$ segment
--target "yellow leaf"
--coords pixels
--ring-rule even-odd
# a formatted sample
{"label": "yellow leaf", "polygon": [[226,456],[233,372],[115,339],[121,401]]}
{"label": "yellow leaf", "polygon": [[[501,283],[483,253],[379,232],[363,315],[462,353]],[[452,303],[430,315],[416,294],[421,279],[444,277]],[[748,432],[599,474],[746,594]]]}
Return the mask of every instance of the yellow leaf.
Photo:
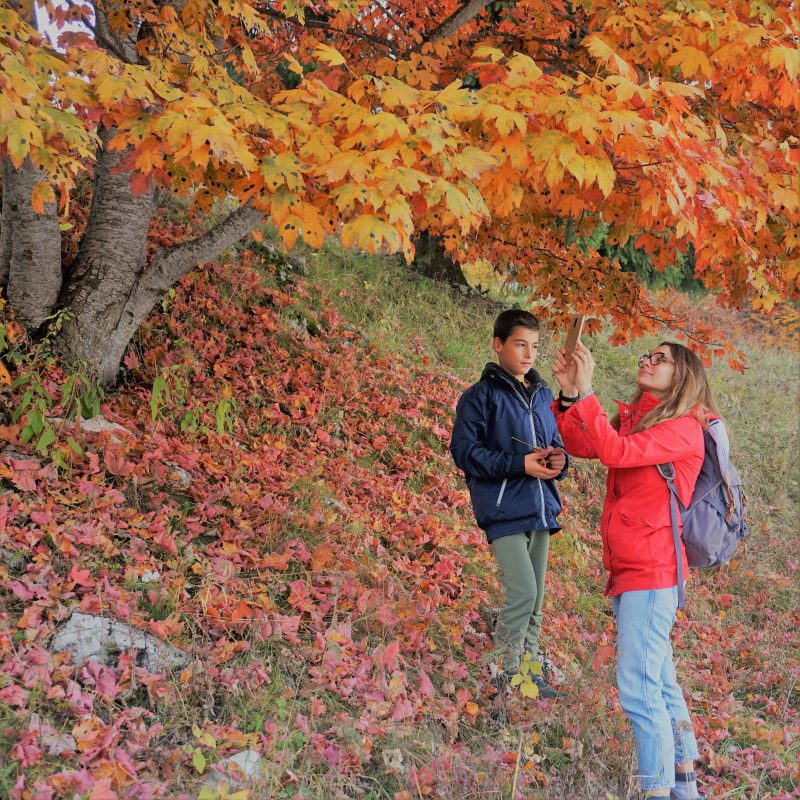
{"label": "yellow leaf", "polygon": [[476,178],[485,171],[498,164],[498,159],[493,155],[475,147],[467,146],[450,161],[451,165],[470,178]]}
{"label": "yellow leaf", "polygon": [[536,699],[539,695],[539,689],[537,685],[531,681],[525,681],[520,687],[520,693],[525,697],[532,699]]}
{"label": "yellow leaf", "polygon": [[791,80],[796,80],[800,71],[800,49],[781,46],[770,48],[768,56],[769,63],[771,67],[776,68],[780,66],[784,66],[788,75]]}
{"label": "yellow leaf", "polygon": [[612,47],[598,35],[592,35],[585,38],[582,43],[593,57],[599,61],[606,62],[614,55],[614,51]]}
{"label": "yellow leaf", "polygon": [[532,136],[527,143],[536,161],[547,163],[556,156],[562,166],[566,166],[577,154],[577,147],[575,141],[565,133],[555,130],[551,130]]}
{"label": "yellow leaf", "polygon": [[31,201],[33,209],[39,214],[45,214],[44,203],[55,203],[55,196],[53,188],[50,184],[43,182],[38,182],[33,189]]}
{"label": "yellow leaf", "polygon": [[380,81],[387,87],[380,92],[381,103],[384,107],[390,109],[394,108],[398,105],[402,105],[408,108],[418,107],[420,101],[420,95],[419,91],[390,76],[383,76]]}
{"label": "yellow leaf", "polygon": [[303,222],[300,217],[294,214],[289,214],[283,221],[279,227],[278,232],[287,249],[292,249],[302,229]]}
{"label": "yellow leaf", "polygon": [[393,195],[386,200],[383,206],[388,216],[390,222],[397,224],[401,224],[404,229],[410,233],[414,227],[411,213],[411,209],[407,201],[401,196],[397,195]]}
{"label": "yellow leaf", "polygon": [[251,48],[247,46],[242,46],[241,51],[241,58],[246,71],[251,75],[259,75],[260,71],[257,64]]}
{"label": "yellow leaf", "polygon": [[435,101],[441,105],[460,104],[458,105],[469,103],[470,99],[470,93],[468,89],[464,88],[461,78],[454,80],[443,90],[435,94]]}
{"label": "yellow leaf", "polygon": [[35,123],[27,119],[15,118],[0,127],[0,143],[5,137],[8,153],[15,168],[19,169],[30,152],[32,146],[38,146],[42,144],[42,135]]}
{"label": "yellow leaf", "polygon": [[510,79],[506,82],[513,86],[517,86],[524,85],[538,79],[543,74],[542,71],[529,56],[521,53],[515,53],[513,57],[508,60],[506,67],[510,73]]}
{"label": "yellow leaf", "polygon": [[370,161],[367,156],[357,151],[340,152],[332,158],[326,165],[319,168],[318,174],[325,174],[330,181],[338,181],[350,175],[354,181],[363,181],[370,171]]}
{"label": "yellow leaf", "polygon": [[334,199],[338,210],[346,214],[350,213],[354,210],[356,203],[366,203],[367,195],[366,189],[361,184],[353,183],[347,183],[334,189],[331,194]]}
{"label": "yellow leaf", "polygon": [[400,249],[401,241],[399,233],[395,227],[373,215],[363,215],[344,224],[341,233],[342,244],[346,247],[351,247],[357,244],[359,248],[370,253],[376,253],[385,242],[390,252],[394,252]]}
{"label": "yellow leaf", "polygon": [[419,190],[421,185],[431,183],[432,179],[426,174],[418,170],[411,168],[401,167],[391,171],[382,181],[379,188],[382,193],[386,195],[399,190],[407,194],[413,193]]}
{"label": "yellow leaf", "polygon": [[689,78],[700,72],[709,78],[713,73],[713,68],[707,56],[700,49],[690,46],[684,46],[677,49],[666,63],[671,66],[679,66],[683,75]]}
{"label": "yellow leaf", "polygon": [[287,66],[290,71],[302,77],[303,73],[303,68],[301,64],[297,61],[295,57],[288,53],[283,53],[284,57],[287,62]]}
{"label": "yellow leaf", "polygon": [[372,127],[377,135],[377,140],[382,142],[396,135],[404,142],[409,136],[410,132],[408,126],[401,118],[387,112],[379,112],[381,113],[371,115],[367,123]]}
{"label": "yellow leaf", "polygon": [[598,133],[597,124],[597,119],[594,115],[582,108],[578,108],[575,112],[569,114],[566,119],[566,125],[569,132],[581,131],[589,143],[594,143],[597,138]]}
{"label": "yellow leaf", "polygon": [[260,166],[260,171],[264,179],[266,188],[273,191],[285,184],[290,191],[297,192],[301,191],[304,185],[299,161],[292,153],[286,152],[263,159]]}
{"label": "yellow leaf", "polygon": [[615,172],[613,166],[604,154],[594,154],[586,157],[588,168],[594,176],[604,196],[608,197],[612,193],[615,177]]}
{"label": "yellow leaf", "polygon": [[313,54],[316,59],[331,66],[335,66],[345,64],[345,60],[339,51],[327,45],[320,43],[315,49]]}
{"label": "yellow leaf", "polygon": [[484,111],[484,117],[490,120],[493,120],[498,131],[502,136],[506,136],[516,127],[519,131],[524,132],[527,128],[527,121],[525,117],[518,112],[510,110],[495,104],[489,104]]}
{"label": "yellow leaf", "polygon": [[495,63],[501,60],[505,57],[503,52],[499,49],[488,46],[480,46],[473,52],[473,58],[481,60],[488,60]]}
{"label": "yellow leaf", "polygon": [[311,247],[317,249],[321,247],[325,242],[327,235],[325,231],[321,214],[317,208],[305,202],[301,207],[300,212],[302,227],[301,232],[304,242]]}

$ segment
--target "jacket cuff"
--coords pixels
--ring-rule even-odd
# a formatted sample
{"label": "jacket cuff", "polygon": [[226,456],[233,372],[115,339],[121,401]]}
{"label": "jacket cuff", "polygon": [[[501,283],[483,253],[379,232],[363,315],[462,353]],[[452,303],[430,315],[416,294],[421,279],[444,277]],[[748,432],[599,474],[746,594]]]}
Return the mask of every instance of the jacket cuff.
{"label": "jacket cuff", "polygon": [[525,454],[513,454],[510,467],[510,473],[512,476],[525,475]]}
{"label": "jacket cuff", "polygon": [[597,395],[593,392],[585,396],[579,401],[573,404],[567,411],[574,409],[576,414],[584,421],[588,421],[597,416],[598,412],[603,413],[602,407],[599,402]]}

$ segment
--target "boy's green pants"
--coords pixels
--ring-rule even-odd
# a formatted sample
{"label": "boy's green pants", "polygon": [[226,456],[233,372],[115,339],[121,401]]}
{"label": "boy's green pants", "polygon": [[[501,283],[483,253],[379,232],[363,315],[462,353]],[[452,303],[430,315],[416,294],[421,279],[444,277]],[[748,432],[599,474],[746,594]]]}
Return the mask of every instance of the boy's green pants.
{"label": "boy's green pants", "polygon": [[543,615],[542,611],[550,534],[548,530],[522,532],[501,537],[490,543],[500,570],[504,603],[499,613],[494,633],[495,654],[502,661],[498,665],[501,669],[513,672],[518,671],[521,653],[527,652],[537,656]]}

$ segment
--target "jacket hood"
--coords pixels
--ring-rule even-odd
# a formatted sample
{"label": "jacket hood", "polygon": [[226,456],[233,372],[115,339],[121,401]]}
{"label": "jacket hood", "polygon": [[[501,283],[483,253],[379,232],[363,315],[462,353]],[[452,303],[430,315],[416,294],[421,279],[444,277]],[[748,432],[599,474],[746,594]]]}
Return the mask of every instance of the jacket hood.
{"label": "jacket hood", "polygon": [[[504,380],[513,388],[516,380],[513,376],[496,363],[492,362],[488,362],[485,366],[481,375],[481,380]],[[547,384],[538,371],[532,368],[525,377],[529,384],[534,385],[538,385],[542,388],[546,388]]]}

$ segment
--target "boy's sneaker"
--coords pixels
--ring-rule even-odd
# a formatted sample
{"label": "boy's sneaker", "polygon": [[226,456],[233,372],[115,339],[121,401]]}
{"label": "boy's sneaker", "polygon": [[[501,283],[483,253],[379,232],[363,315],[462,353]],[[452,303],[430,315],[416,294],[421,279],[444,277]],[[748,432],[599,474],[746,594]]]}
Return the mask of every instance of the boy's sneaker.
{"label": "boy's sneaker", "polygon": [[499,614],[501,609],[498,607],[483,607],[480,612],[481,617],[489,629],[490,636],[493,638],[494,631],[496,626]]}
{"label": "boy's sneaker", "polygon": [[533,673],[529,676],[533,682],[539,689],[539,697],[543,699],[550,699],[559,698],[565,696],[564,692],[550,685],[545,678]]}
{"label": "boy's sneaker", "polygon": [[538,661],[542,666],[542,672],[545,680],[550,684],[560,685],[566,683],[566,677],[563,671],[558,668],[549,658],[541,653],[537,653],[532,659]]}

